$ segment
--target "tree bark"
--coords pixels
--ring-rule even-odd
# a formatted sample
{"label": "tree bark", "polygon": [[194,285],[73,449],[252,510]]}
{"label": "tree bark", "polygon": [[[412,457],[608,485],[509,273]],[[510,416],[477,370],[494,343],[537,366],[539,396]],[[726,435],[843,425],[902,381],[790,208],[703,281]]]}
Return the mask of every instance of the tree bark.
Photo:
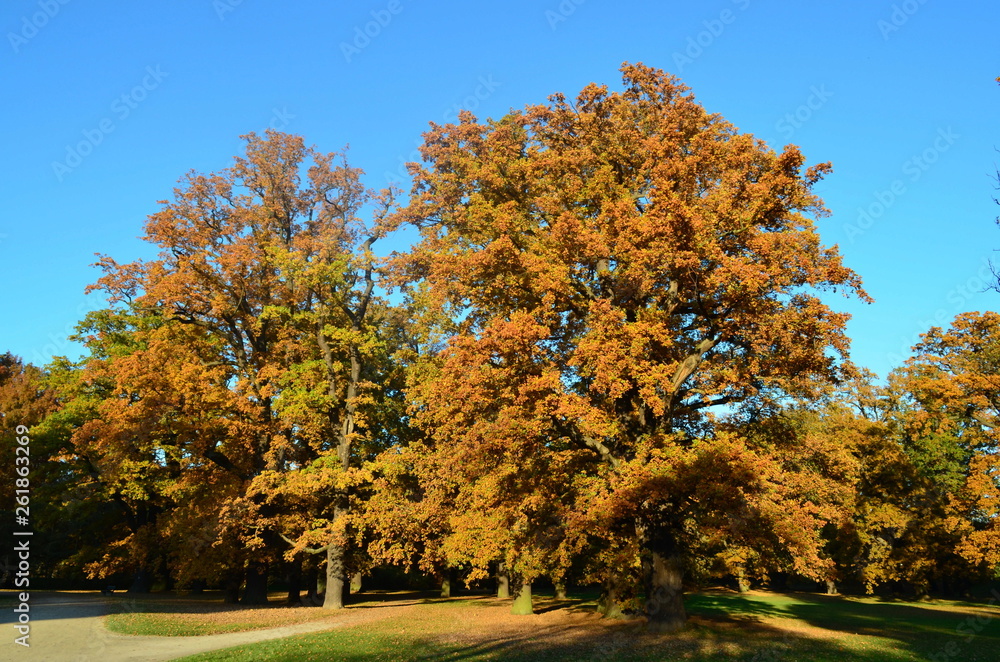
{"label": "tree bark", "polygon": [[363,576],[361,572],[357,572],[351,577],[350,590],[351,593],[361,593],[363,585]]}
{"label": "tree bark", "polygon": [[831,579],[825,580],[826,588],[826,595],[837,595],[837,590],[835,581]]}
{"label": "tree bark", "polygon": [[747,593],[750,589],[750,584],[746,577],[745,570],[742,564],[736,567],[735,575],[737,583],[737,586],[739,593]]}
{"label": "tree bark", "polygon": [[616,576],[610,576],[605,580],[601,595],[598,601],[598,609],[604,618],[619,619],[626,618],[626,615],[621,606],[621,597],[620,578]]}
{"label": "tree bark", "polygon": [[327,609],[342,609],[345,605],[345,590],[349,587],[344,566],[345,549],[343,545],[338,545],[331,542],[328,547],[327,554],[326,587],[324,598],[323,607]]}
{"label": "tree bark", "polygon": [[510,598],[510,587],[509,576],[507,571],[505,562],[500,562],[498,569],[497,580],[498,582],[497,597],[505,599]]}
{"label": "tree bark", "polygon": [[554,596],[556,600],[567,600],[567,589],[565,581],[557,581],[554,586],[555,590],[555,594]]}
{"label": "tree bark", "polygon": [[677,554],[668,555],[652,550],[644,564],[647,576],[647,594],[646,609],[649,630],[660,632],[668,632],[678,630],[686,624],[686,613],[683,602],[683,588],[682,584],[683,574],[681,559]]}
{"label": "tree bark", "polygon": [[531,583],[518,579],[517,578],[514,589],[515,595],[511,610],[512,615],[528,615],[533,614],[533,604],[531,588]]}
{"label": "tree bark", "polygon": [[445,570],[441,579],[440,598],[450,598],[452,590],[452,577],[451,568]]}
{"label": "tree bark", "polygon": [[267,594],[268,574],[268,569],[267,564],[252,562],[247,566],[244,593],[240,603],[244,605],[262,605],[267,604],[268,600]]}

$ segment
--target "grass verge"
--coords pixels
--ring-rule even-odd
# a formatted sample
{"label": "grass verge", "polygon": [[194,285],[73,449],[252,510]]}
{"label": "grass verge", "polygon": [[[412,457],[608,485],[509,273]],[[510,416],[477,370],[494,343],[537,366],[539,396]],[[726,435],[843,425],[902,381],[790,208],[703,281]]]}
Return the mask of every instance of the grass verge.
{"label": "grass verge", "polygon": [[252,608],[223,604],[219,598],[200,599],[166,598],[139,599],[124,598],[112,603],[113,612],[105,618],[105,626],[112,632],[130,635],[179,636],[195,636],[255,630],[309,622],[330,617],[330,613],[314,607],[288,607],[278,603],[258,608]]}

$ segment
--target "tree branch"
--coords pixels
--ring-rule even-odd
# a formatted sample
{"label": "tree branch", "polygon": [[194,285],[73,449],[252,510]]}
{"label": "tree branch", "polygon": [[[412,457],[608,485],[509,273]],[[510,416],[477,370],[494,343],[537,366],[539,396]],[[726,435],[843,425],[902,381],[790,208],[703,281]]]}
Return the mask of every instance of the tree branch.
{"label": "tree branch", "polygon": [[[325,553],[329,549],[330,545],[329,544],[319,548],[310,548],[306,547],[301,550],[309,554],[316,554]],[[294,547],[296,543],[285,535],[279,532],[278,535],[286,542],[290,545]]]}

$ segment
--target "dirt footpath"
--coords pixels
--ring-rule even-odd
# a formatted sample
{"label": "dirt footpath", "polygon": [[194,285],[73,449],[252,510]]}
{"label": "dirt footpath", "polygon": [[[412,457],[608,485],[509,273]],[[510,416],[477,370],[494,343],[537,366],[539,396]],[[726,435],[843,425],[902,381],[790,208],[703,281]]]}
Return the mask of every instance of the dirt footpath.
{"label": "dirt footpath", "polygon": [[296,625],[253,631],[191,637],[128,636],[109,632],[104,626],[101,618],[109,612],[109,601],[99,596],[83,593],[42,594],[31,594],[31,628],[28,649],[13,640],[20,635],[15,631],[13,610],[5,607],[0,614],[0,660],[15,662],[85,662],[89,661],[114,662],[157,662],[170,660],[202,652],[293,635],[335,628],[345,624],[335,617]]}

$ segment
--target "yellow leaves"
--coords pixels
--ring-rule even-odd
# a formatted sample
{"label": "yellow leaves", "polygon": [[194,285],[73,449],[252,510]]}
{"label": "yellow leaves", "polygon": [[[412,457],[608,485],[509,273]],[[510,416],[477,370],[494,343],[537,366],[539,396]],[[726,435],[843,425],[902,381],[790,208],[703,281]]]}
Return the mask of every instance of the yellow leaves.
{"label": "yellow leaves", "polygon": [[919,354],[907,362],[899,377],[929,411],[944,409],[961,418],[971,418],[977,425],[988,428],[999,427],[1000,399],[997,395],[1000,390],[1000,315],[992,312],[980,313],[963,313],[956,317],[951,328],[945,331],[935,327],[927,332],[915,349]]}
{"label": "yellow leaves", "polygon": [[[371,246],[393,225],[396,190],[371,191],[361,184],[362,171],[348,166],[344,153],[320,154],[298,137],[269,130],[265,136],[243,135],[246,149],[230,169],[207,175],[190,173],[146,223],[146,239],[161,248],[158,260],[121,265],[110,258],[100,259],[105,274],[96,287],[129,306],[120,325],[113,311],[91,323],[97,330],[87,342],[96,356],[84,377],[87,389],[107,391],[74,435],[77,448],[99,472],[103,487],[136,509],[156,511],[154,529],[188,531],[199,518],[221,524],[213,540],[232,557],[215,562],[241,564],[246,555],[240,544],[259,550],[271,545],[275,531],[296,537],[295,549],[324,543],[322,536],[343,537],[347,518],[337,515],[374,479],[370,470],[344,467],[372,452],[405,427],[393,418],[400,403],[401,374],[388,358],[400,342],[399,319],[393,319],[375,293],[380,263]],[[184,561],[185,573],[199,563]]]}

